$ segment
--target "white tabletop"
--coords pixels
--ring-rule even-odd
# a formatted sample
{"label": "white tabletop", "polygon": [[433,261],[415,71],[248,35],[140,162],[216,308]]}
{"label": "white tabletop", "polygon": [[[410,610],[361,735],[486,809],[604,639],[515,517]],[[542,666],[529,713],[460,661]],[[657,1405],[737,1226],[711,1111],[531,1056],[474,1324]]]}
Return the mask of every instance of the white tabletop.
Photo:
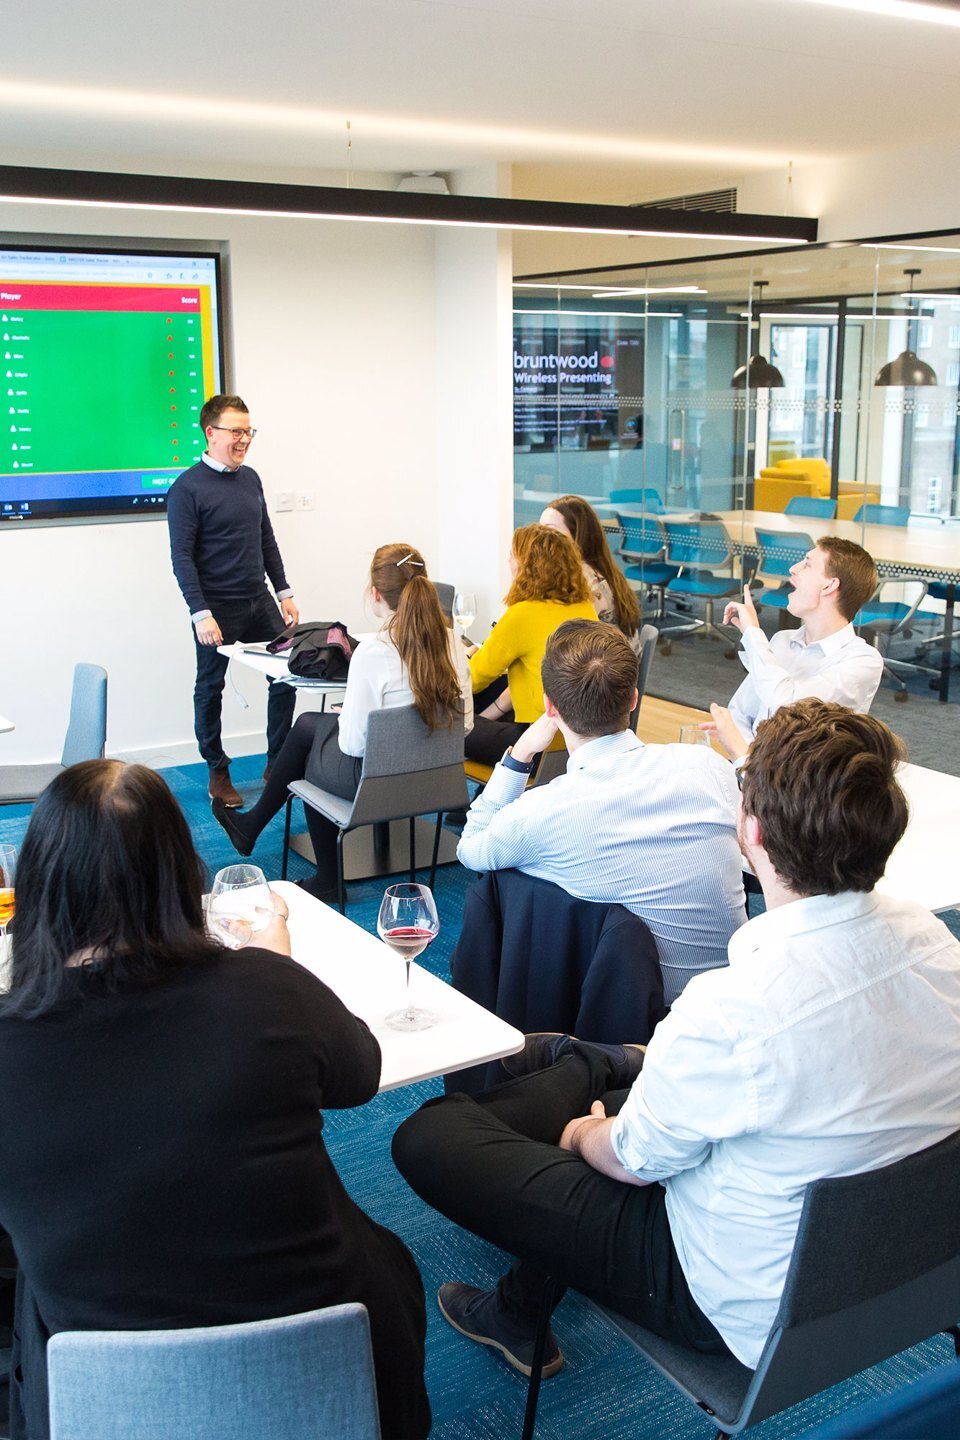
{"label": "white tabletop", "polygon": [[0,715],[0,733],[1,733],[13,730],[15,727],[13,722]]}
{"label": "white tabletop", "polygon": [[225,645],[217,647],[220,653],[230,658],[232,662],[242,665],[273,680],[282,680],[295,687],[325,693],[343,692],[346,681],[327,681],[290,675],[286,657],[268,654],[265,650],[254,647],[245,647],[240,641],[233,645]]}
{"label": "white tabletop", "polygon": [[411,1033],[397,1032],[384,1024],[384,1016],[405,1002],[405,969],[403,961],[382,942],[331,907],[319,902],[290,882],[273,882],[271,887],[289,903],[293,958],[327,984],[350,1009],[367,1023],[382,1048],[381,1092],[503,1057],[523,1048],[523,1034],[415,963],[411,968],[411,996],[414,1003],[433,1012],[438,1022],[428,1030]]}
{"label": "white tabletop", "polygon": [[957,860],[956,837],[960,831],[960,778],[913,764],[906,764],[900,768],[899,778],[910,805],[910,819],[904,836],[890,857],[885,874],[876,887],[880,893],[912,899],[934,912],[960,906],[960,865]]}

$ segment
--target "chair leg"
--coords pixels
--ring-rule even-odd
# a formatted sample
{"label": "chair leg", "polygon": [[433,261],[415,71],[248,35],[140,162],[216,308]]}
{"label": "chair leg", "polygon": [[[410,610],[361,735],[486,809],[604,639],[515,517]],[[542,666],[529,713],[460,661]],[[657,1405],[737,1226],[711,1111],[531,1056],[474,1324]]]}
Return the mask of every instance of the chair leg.
{"label": "chair leg", "polygon": [[346,901],[343,860],[343,840],[344,834],[343,830],[338,830],[336,846],[337,860],[338,901],[340,913],[345,915],[345,905]]}
{"label": "chair leg", "polygon": [[954,1342],[956,1358],[960,1361],[960,1327],[952,1326],[947,1329],[946,1333],[952,1336]]}
{"label": "chair leg", "polygon": [[416,839],[415,820],[414,816],[408,817],[409,835],[409,877],[411,885],[416,883],[416,866],[415,843]]}
{"label": "chair leg", "polygon": [[544,1284],[531,1367],[521,1440],[533,1440],[540,1387],[542,1379],[542,1367],[547,1335],[556,1292],[556,1282],[553,1276],[548,1276]]}
{"label": "chair leg", "polygon": [[291,815],[293,796],[288,794],[285,810],[285,818],[281,873],[281,881],[287,879],[291,823]]}
{"label": "chair leg", "polygon": [[443,814],[441,810],[437,816],[432,854],[430,876],[430,885],[431,891],[435,889],[439,849],[441,837]]}

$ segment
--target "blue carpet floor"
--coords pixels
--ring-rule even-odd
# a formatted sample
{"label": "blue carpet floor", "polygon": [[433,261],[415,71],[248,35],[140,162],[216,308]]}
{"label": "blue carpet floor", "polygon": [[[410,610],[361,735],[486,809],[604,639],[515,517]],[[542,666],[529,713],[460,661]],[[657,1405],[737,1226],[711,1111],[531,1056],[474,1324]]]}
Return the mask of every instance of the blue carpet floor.
{"label": "blue carpet floor", "polygon": [[[329,1149],[351,1195],[371,1216],[400,1235],[418,1260],[428,1297],[427,1379],[437,1440],[496,1440],[520,1434],[526,1383],[491,1352],[464,1340],[442,1320],[434,1302],[435,1290],[444,1280],[457,1279],[480,1285],[492,1283],[506,1262],[502,1253],[449,1223],[416,1199],[396,1172],[390,1157],[390,1140],[401,1119],[441,1088],[437,1081],[386,1093],[360,1109],[328,1113],[324,1132]],[[542,1387],[537,1440],[705,1440],[715,1432],[711,1421],[667,1384],[579,1296],[568,1292],[555,1315],[555,1329],[567,1362],[564,1370]],[[898,1389],[925,1372],[954,1358],[952,1342],[941,1336],[756,1427],[757,1440],[788,1440],[874,1396]],[[186,814],[209,874],[236,860],[235,852],[209,812],[205,766],[195,765],[163,771]],[[460,866],[438,871],[437,896],[442,932],[422,959],[435,973],[449,979],[449,959],[459,931],[464,895],[471,878]],[[351,885],[348,910],[350,918],[374,933],[383,881]],[[283,820],[279,817],[262,835],[253,858],[271,878],[279,876]],[[263,757],[249,757],[232,764],[234,783],[252,799],[258,793]],[[29,806],[0,810],[0,839],[18,842],[25,830]],[[306,863],[292,855],[290,878],[307,873]],[[944,919],[960,935],[960,914],[953,912]]]}

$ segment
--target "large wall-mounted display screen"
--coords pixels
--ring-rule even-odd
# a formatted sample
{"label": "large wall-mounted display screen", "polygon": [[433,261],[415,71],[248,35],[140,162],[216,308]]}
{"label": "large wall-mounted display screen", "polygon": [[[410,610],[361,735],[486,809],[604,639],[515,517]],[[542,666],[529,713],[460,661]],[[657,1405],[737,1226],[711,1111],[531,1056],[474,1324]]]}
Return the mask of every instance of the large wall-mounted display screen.
{"label": "large wall-mounted display screen", "polygon": [[19,247],[0,243],[0,520],[17,521],[60,516],[148,515],[163,507],[172,480],[200,456],[205,444],[197,422],[204,399],[222,388],[221,300],[218,257],[208,254]]}

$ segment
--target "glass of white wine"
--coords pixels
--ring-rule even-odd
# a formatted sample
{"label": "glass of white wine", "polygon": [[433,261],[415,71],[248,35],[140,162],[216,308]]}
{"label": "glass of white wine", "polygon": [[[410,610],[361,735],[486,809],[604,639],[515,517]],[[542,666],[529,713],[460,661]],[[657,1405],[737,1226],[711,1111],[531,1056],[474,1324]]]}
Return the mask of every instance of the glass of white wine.
{"label": "glass of white wine", "polygon": [[248,944],[271,923],[275,915],[274,898],[263,872],[259,867],[248,864],[234,864],[219,871],[215,877],[207,903],[207,929],[229,949],[239,949]]}
{"label": "glass of white wine", "polygon": [[452,607],[452,616],[463,636],[474,622],[476,618],[476,602],[475,595],[470,592],[456,592]]}
{"label": "glass of white wine", "polygon": [[429,1012],[414,1006],[410,1000],[410,964],[439,933],[439,921],[434,897],[429,887],[420,884],[402,883],[390,886],[385,890],[378,917],[377,928],[382,940],[404,959],[406,966],[407,1004],[402,1008],[385,1016],[385,1023],[395,1029],[406,1031],[419,1031],[435,1025],[435,1017]]}

